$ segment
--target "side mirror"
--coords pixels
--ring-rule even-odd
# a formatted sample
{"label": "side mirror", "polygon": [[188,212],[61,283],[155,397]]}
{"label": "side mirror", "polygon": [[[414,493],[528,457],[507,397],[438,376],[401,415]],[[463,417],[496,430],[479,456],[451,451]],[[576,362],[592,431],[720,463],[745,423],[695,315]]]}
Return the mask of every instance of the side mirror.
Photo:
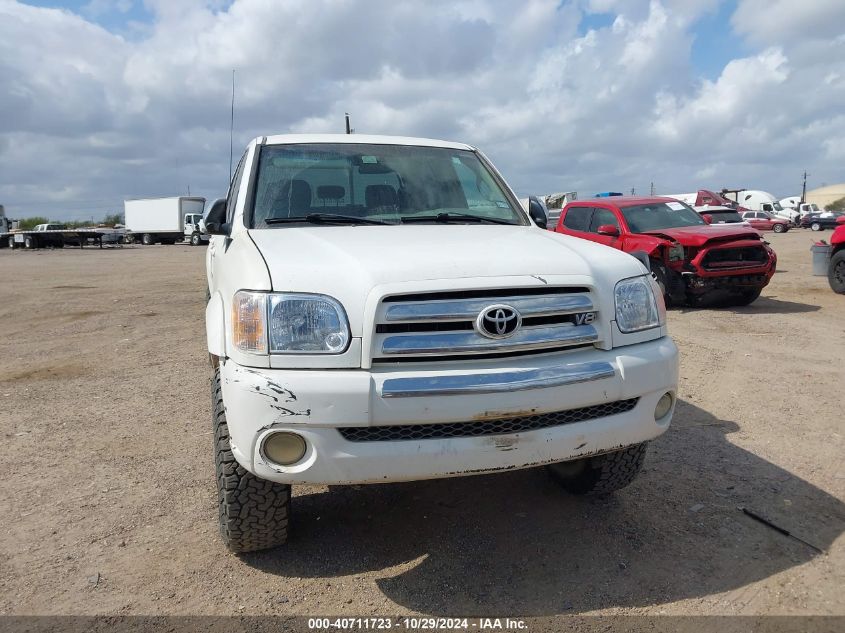
{"label": "side mirror", "polygon": [[536,196],[530,196],[528,202],[528,214],[538,227],[546,229],[548,225],[548,219],[545,211],[542,205]]}
{"label": "side mirror", "polygon": [[597,234],[614,237],[618,237],[620,233],[618,227],[615,225],[609,224],[604,225],[600,225],[597,230]]}
{"label": "side mirror", "polygon": [[702,218],[707,225],[712,224],[712,216],[709,214],[702,214]]}
{"label": "side mirror", "polygon": [[201,227],[204,223],[205,233],[212,235],[228,235],[230,228],[226,220],[227,201],[224,197],[214,201],[205,219],[201,221]]}

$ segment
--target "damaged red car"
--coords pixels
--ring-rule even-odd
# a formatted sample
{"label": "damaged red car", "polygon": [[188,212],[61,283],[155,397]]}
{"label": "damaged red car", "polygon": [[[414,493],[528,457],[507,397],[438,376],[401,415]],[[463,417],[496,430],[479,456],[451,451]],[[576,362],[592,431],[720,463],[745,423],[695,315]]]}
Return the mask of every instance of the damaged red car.
{"label": "damaged red car", "polygon": [[630,253],[643,252],[648,255],[653,275],[663,291],[667,303],[696,305],[706,298],[717,293],[726,296],[733,305],[747,305],[756,300],[775,272],[777,258],[775,253],[755,229],[734,224],[710,225],[690,206],[674,199],[657,197],[617,197],[609,199],[594,199],[573,201],[565,205],[554,231],[601,243]]}

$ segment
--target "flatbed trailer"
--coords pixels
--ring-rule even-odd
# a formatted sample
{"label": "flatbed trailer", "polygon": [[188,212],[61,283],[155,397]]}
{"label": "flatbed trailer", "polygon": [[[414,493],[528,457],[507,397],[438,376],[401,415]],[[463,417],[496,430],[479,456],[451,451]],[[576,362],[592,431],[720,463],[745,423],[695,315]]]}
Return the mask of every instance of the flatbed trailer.
{"label": "flatbed trailer", "polygon": [[75,245],[81,248],[91,240],[101,249],[105,238],[106,243],[123,243],[123,232],[113,229],[80,228],[78,229],[33,230],[17,230],[5,233],[0,233],[0,244],[4,247],[33,249],[47,247],[62,248],[67,245]]}

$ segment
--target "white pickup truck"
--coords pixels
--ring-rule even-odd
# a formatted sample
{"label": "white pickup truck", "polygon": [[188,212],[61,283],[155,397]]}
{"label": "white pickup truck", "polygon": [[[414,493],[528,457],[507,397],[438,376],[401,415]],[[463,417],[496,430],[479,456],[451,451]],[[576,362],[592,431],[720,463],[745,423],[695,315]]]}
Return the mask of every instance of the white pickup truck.
{"label": "white pickup truck", "polygon": [[640,469],[648,442],[667,430],[674,411],[678,376],[677,348],[667,334],[663,301],[644,263],[621,251],[539,228],[489,161],[470,145],[424,139],[354,135],[288,135],[257,138],[248,145],[233,178],[227,198],[214,202],[204,222],[211,239],[207,254],[207,341],[212,367],[213,422],[221,535],[230,550],[241,552],[277,546],[286,541],[292,484],[364,484],[469,475],[543,466],[571,493],[607,493],[629,484]]}

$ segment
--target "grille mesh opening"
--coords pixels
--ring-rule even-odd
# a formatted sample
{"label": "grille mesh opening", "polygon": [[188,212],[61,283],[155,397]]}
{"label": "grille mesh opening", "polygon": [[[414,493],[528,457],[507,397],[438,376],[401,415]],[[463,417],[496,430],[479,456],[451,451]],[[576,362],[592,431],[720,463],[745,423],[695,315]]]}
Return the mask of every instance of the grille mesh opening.
{"label": "grille mesh opening", "polygon": [[760,246],[752,247],[720,248],[711,250],[705,257],[702,265],[706,268],[717,268],[721,266],[742,265],[748,266],[755,265],[764,264],[768,259],[766,251]]}
{"label": "grille mesh opening", "polygon": [[341,427],[337,429],[345,439],[352,442],[367,442],[434,439],[488,436],[530,431],[568,424],[586,421],[630,411],[637,405],[638,397],[603,404],[549,413],[505,419],[447,423],[400,425],[369,427]]}

